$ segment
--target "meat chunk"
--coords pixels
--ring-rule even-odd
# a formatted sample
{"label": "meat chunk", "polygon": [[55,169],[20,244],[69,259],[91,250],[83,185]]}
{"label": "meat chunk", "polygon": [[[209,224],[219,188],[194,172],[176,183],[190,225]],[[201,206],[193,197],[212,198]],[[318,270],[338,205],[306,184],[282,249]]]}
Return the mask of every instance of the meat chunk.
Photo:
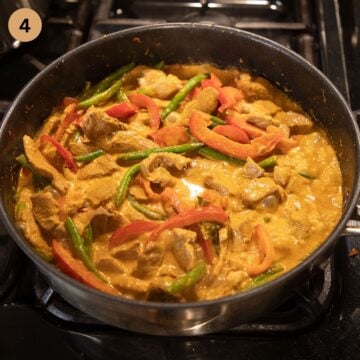
{"label": "meat chunk", "polygon": [[124,261],[131,260],[136,260],[141,252],[142,252],[143,244],[142,242],[135,240],[134,241],[126,242],[116,247],[111,251],[111,255],[117,259]]}
{"label": "meat chunk", "polygon": [[260,81],[259,82],[260,78],[252,80],[250,75],[246,73],[242,73],[236,81],[236,84],[239,89],[241,89],[245,96],[248,101],[253,101],[259,99],[264,99],[271,100],[272,98],[271,86],[266,80],[262,79],[264,81]]}
{"label": "meat chunk", "polygon": [[157,98],[162,99],[166,99],[173,95],[177,91],[182,87],[182,83],[180,79],[173,75],[172,74],[166,75],[163,71],[150,69],[143,72],[143,76],[139,80],[139,85],[145,90],[147,95]]}
{"label": "meat chunk", "polygon": [[69,183],[59,171],[49,163],[38,149],[35,144],[31,137],[25,135],[23,139],[24,147],[26,156],[29,162],[34,169],[41,175],[51,180],[54,187],[62,193],[66,192],[69,186]]}
{"label": "meat chunk", "polygon": [[138,134],[134,131],[120,131],[112,136],[108,136],[98,139],[97,144],[108,153],[115,153],[135,151],[153,148],[158,147],[158,145],[152,141]]}
{"label": "meat chunk", "polygon": [[274,123],[282,124],[287,126],[292,131],[290,132],[298,134],[301,133],[306,133],[313,129],[313,123],[310,119],[303,115],[299,113],[293,111],[289,111],[285,112],[281,112],[277,113],[274,119]]}
{"label": "meat chunk", "polygon": [[108,115],[102,110],[94,107],[90,107],[86,112],[83,117],[83,123],[82,128],[84,133],[88,139],[92,140],[96,140],[99,138],[117,131],[126,129],[126,125],[114,118]]}
{"label": "meat chunk", "polygon": [[284,166],[275,166],[274,169],[274,181],[278,184],[284,187],[285,186],[287,185],[290,179],[291,175],[292,172],[290,167]]}
{"label": "meat chunk", "polygon": [[218,99],[218,93],[216,89],[212,87],[207,87],[199,93],[199,94],[195,99],[191,101],[186,104],[182,113],[181,114],[179,121],[182,124],[187,125],[189,117],[194,110],[201,111],[210,114],[216,110],[218,102],[217,97]]}
{"label": "meat chunk", "polygon": [[112,275],[123,274],[127,274],[127,267],[119,261],[114,258],[110,256],[104,256],[97,259],[94,259],[94,263],[97,269],[105,274]]}
{"label": "meat chunk", "polygon": [[251,103],[243,103],[242,106],[243,111],[252,114],[265,118],[269,116],[273,115],[280,111],[280,107],[278,106],[273,102],[269,100],[258,100]]}
{"label": "meat chunk", "polygon": [[195,266],[196,260],[196,255],[194,246],[196,238],[196,233],[192,231],[178,228],[172,231],[173,235],[173,240],[171,245],[171,249],[174,256],[180,267],[186,272],[190,270]]}
{"label": "meat chunk", "polygon": [[205,177],[204,181],[204,185],[207,187],[216,191],[220,194],[225,196],[229,194],[229,190],[222,184],[221,185],[221,181],[216,181],[214,178],[214,176],[209,175]]}
{"label": "meat chunk", "polygon": [[141,162],[141,172],[144,177],[148,177],[152,171],[159,167],[172,168],[180,171],[184,169],[191,163],[191,159],[184,156],[178,154],[168,153],[154,153],[147,158]]}
{"label": "meat chunk", "polygon": [[259,201],[263,199],[272,194],[278,194],[281,199],[284,195],[284,192],[281,187],[274,183],[273,179],[263,177],[263,178],[254,179],[247,183],[242,187],[241,192],[241,197],[243,201],[246,205],[255,205]]}
{"label": "meat chunk", "polygon": [[104,208],[100,207],[96,209],[89,209],[85,211],[77,213],[73,218],[75,224],[80,233],[82,233],[87,225],[91,224],[95,238],[101,234],[111,232],[115,230],[121,224],[122,220],[121,216],[116,213],[112,213]]}
{"label": "meat chunk", "polygon": [[77,175],[78,179],[84,180],[99,177],[107,176],[112,174],[119,168],[115,161],[110,155],[106,154],[94,160],[89,164],[79,170]]}
{"label": "meat chunk", "polygon": [[22,231],[26,238],[39,254],[47,260],[51,260],[53,256],[51,248],[42,235],[39,227],[34,218],[32,210],[32,205],[31,198],[32,192],[29,188],[25,188],[21,191],[18,202],[23,204],[22,210],[17,212],[17,224]]}
{"label": "meat chunk", "polygon": [[150,173],[149,174],[147,178],[150,182],[158,184],[162,187],[170,186],[174,185],[176,179],[169,173],[169,171],[162,167],[159,167],[155,169]]}
{"label": "meat chunk", "polygon": [[165,252],[165,248],[164,243],[160,242],[152,242],[148,244],[138,258],[137,267],[134,273],[134,275],[138,277],[143,278],[151,277],[158,268],[162,263],[164,259]]}
{"label": "meat chunk", "polygon": [[243,175],[248,178],[253,179],[261,177],[264,173],[264,169],[262,168],[255,162],[250,158],[248,158],[242,170],[243,170]]}
{"label": "meat chunk", "polygon": [[71,153],[75,156],[88,154],[89,153],[98,150],[98,148],[96,145],[86,141],[82,142],[69,141],[68,147]]}
{"label": "meat chunk", "polygon": [[143,280],[129,275],[123,274],[119,274],[111,277],[111,283],[117,288],[121,290],[126,292],[127,291],[139,293],[146,293],[149,289],[150,285],[149,281]]}
{"label": "meat chunk", "polygon": [[42,228],[48,232],[52,231],[60,222],[59,215],[59,204],[50,191],[45,191],[43,192],[36,193],[31,196],[32,206],[34,217],[36,221]]}

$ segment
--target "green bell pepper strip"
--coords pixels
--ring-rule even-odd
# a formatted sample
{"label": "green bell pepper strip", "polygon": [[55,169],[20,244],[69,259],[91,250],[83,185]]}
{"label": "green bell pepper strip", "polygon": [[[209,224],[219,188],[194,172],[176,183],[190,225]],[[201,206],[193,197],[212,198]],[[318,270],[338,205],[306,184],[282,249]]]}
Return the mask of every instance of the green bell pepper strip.
{"label": "green bell pepper strip", "polygon": [[206,275],[207,268],[205,263],[201,261],[189,272],[180,278],[176,280],[169,286],[166,289],[169,293],[174,294],[181,292],[193,286],[199,281]]}
{"label": "green bell pepper strip", "polygon": [[273,155],[257,163],[257,165],[258,165],[264,169],[268,168],[273,167],[276,165],[277,165],[277,156]]}
{"label": "green bell pepper strip", "polygon": [[89,223],[85,228],[83,235],[84,243],[84,248],[88,256],[90,257],[92,256],[92,252],[93,238],[94,240],[93,234],[93,230],[91,224]]}
{"label": "green bell pepper strip", "polygon": [[128,192],[129,187],[133,179],[137,174],[140,170],[140,164],[136,164],[132,166],[128,168],[128,169],[121,180],[121,181],[117,189],[115,196],[115,205],[118,209],[123,202]]}
{"label": "green bell pepper strip", "polygon": [[199,143],[189,143],[185,144],[166,147],[160,147],[148,149],[147,150],[124,153],[118,156],[117,159],[119,161],[128,161],[141,160],[147,158],[150,154],[155,153],[160,153],[167,152],[180,154],[197,150],[203,147],[203,143]]}
{"label": "green bell pepper strip", "polygon": [[199,74],[195,76],[188,80],[184,87],[180,89],[170,102],[166,107],[161,114],[161,119],[163,120],[173,111],[177,109],[181,102],[196,86],[200,84],[203,79],[209,78],[210,75],[206,73],[202,73],[204,74]]}

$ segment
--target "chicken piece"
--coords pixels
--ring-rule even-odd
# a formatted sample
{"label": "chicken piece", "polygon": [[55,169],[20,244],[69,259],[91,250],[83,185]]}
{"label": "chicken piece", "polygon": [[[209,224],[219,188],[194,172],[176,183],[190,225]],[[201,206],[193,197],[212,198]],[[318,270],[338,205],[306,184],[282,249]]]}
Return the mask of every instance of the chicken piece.
{"label": "chicken piece", "polygon": [[118,274],[111,277],[111,281],[112,285],[121,290],[129,291],[139,293],[145,293],[149,290],[150,284],[150,282],[145,280],[139,279],[135,277],[129,275],[123,274]]}
{"label": "chicken piece", "polygon": [[160,241],[161,242],[152,242],[147,245],[141,253],[138,258],[137,266],[134,272],[134,276],[142,278],[148,278],[154,275],[156,271],[163,262],[165,254],[165,248],[164,243]]}
{"label": "chicken piece", "polygon": [[98,147],[94,144],[91,143],[87,141],[81,142],[70,141],[68,145],[68,148],[73,155],[75,156],[88,154],[89,153],[98,150]]}
{"label": "chicken piece", "polygon": [[[278,106],[273,102],[269,100],[258,100],[251,103],[242,103],[242,110],[247,113],[259,116],[260,117],[267,119],[281,110],[279,106]],[[256,119],[256,117],[253,118]],[[252,120],[255,121],[257,120]]]}
{"label": "chicken piece", "polygon": [[250,179],[253,179],[261,177],[264,173],[264,169],[262,168],[255,162],[250,158],[248,158],[243,168],[242,169],[242,175]]}
{"label": "chicken piece", "polygon": [[108,153],[115,153],[136,151],[158,147],[158,145],[152,141],[138,134],[134,131],[120,131],[112,136],[106,136],[101,138],[97,140],[97,144]]}
{"label": "chicken piece", "polygon": [[226,196],[229,194],[229,190],[223,185],[215,180],[214,181],[214,176],[209,175],[204,178],[204,185],[207,187],[216,191],[220,194]]}
{"label": "chicken piece", "polygon": [[177,228],[173,230],[172,229],[173,239],[171,246],[171,250],[177,262],[182,269],[186,272],[192,269],[195,265],[197,259],[194,245],[196,240],[196,233],[192,231],[184,229]]}
{"label": "chicken piece", "polygon": [[308,132],[313,129],[313,122],[307,117],[299,113],[293,111],[289,111],[285,112],[281,111],[282,112],[277,113],[274,119],[274,124],[280,124],[285,125],[290,129],[291,133],[299,134],[303,134]]}
{"label": "chicken piece", "polygon": [[242,73],[236,81],[236,86],[244,93],[245,97],[248,101],[252,101],[260,99],[268,100],[272,100],[273,97],[271,89],[272,87],[266,80],[261,78],[263,81],[259,82],[259,78],[252,80],[250,75],[246,73]]}
{"label": "chicken piece", "polygon": [[185,105],[184,109],[181,114],[179,121],[182,125],[187,125],[189,118],[191,114],[194,110],[198,110],[210,114],[216,110],[218,102],[217,97],[218,99],[218,91],[212,87],[208,87],[201,91],[200,91],[199,95],[193,100],[192,100]]}
{"label": "chicken piece", "polygon": [[144,159],[141,163],[141,172],[143,176],[147,178],[153,170],[160,167],[169,168],[173,168],[177,170],[183,170],[190,164],[192,160],[184,156],[178,154],[168,153],[152,153],[148,158]]}
{"label": "chicken piece", "polygon": [[143,72],[143,77],[139,78],[139,83],[140,87],[144,89],[147,95],[157,98],[162,99],[166,99],[173,95],[177,91],[182,87],[182,83],[180,79],[173,75],[172,74],[166,75],[163,71],[159,70],[150,69]]}
{"label": "chicken piece", "polygon": [[259,178],[251,180],[251,181],[246,183],[241,189],[241,197],[244,204],[249,205],[256,205],[257,202],[263,199],[272,194],[277,194],[282,199],[284,195],[284,192],[280,186],[276,184],[273,180],[269,178],[263,177],[264,178]]}
{"label": "chicken piece", "polygon": [[175,184],[176,180],[169,172],[169,171],[162,167],[159,167],[155,169],[147,176],[147,178],[150,182],[158,184],[163,188],[167,186],[172,186]]}
{"label": "chicken piece", "polygon": [[106,154],[94,160],[89,164],[85,166],[79,170],[77,175],[78,179],[84,180],[93,178],[98,177],[107,176],[113,174],[119,167],[111,156]]}
{"label": "chicken piece", "polygon": [[39,227],[34,218],[32,210],[32,203],[31,199],[32,191],[28,188],[24,188],[20,193],[18,203],[23,203],[24,205],[22,210],[17,212],[16,216],[17,224],[22,231],[25,237],[29,242],[33,246],[37,252],[47,260],[51,260],[53,256],[51,248],[42,235]]}
{"label": "chicken piece", "polygon": [[32,208],[34,217],[36,221],[45,231],[50,232],[60,223],[59,214],[59,204],[50,191],[43,191],[34,194],[31,196]]}
{"label": "chicken piece", "polygon": [[25,135],[23,138],[24,147],[26,156],[29,162],[34,169],[41,175],[51,180],[54,187],[62,193],[66,192],[69,186],[69,183],[61,173],[49,163],[35,145],[34,141],[29,136]]}
{"label": "chicken piece", "polygon": [[285,187],[288,183],[290,179],[291,175],[292,172],[290,167],[284,166],[276,166],[275,165],[273,174],[274,176],[274,180],[275,182],[283,187]]}
{"label": "chicken piece", "polygon": [[127,126],[118,120],[106,114],[103,110],[96,108],[92,106],[86,112],[83,117],[83,122],[82,129],[87,138],[95,141],[103,136],[108,135],[120,130],[126,130]]}

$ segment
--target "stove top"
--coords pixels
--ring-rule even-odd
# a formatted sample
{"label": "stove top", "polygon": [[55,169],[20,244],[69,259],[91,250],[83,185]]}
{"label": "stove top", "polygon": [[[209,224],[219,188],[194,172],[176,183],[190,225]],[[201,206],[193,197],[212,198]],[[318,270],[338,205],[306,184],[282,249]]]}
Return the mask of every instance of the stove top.
{"label": "stove top", "polygon": [[[340,239],[332,257],[320,268],[315,269],[310,279],[299,287],[281,306],[260,319],[220,333],[195,337],[157,337],[133,333],[107,326],[75,309],[50,288],[32,264],[20,251],[8,235],[0,227],[0,331],[7,336],[0,338],[0,359],[18,359],[30,354],[40,359],[147,359],[233,359],[242,356],[247,359],[360,359],[360,287],[360,256],[349,256],[351,249],[356,248],[356,238],[348,236]],[[51,0],[49,5],[42,34],[39,38],[0,58],[0,82],[9,85],[0,87],[0,114],[4,113],[20,89],[38,72],[54,59],[84,42],[118,30],[140,25],[175,21],[213,23],[247,30],[270,38],[296,51],[323,71],[336,84],[357,114],[360,108],[359,61],[358,22],[360,18],[360,5],[355,1],[320,0],[268,1],[256,0],[170,1],[102,0]]]}

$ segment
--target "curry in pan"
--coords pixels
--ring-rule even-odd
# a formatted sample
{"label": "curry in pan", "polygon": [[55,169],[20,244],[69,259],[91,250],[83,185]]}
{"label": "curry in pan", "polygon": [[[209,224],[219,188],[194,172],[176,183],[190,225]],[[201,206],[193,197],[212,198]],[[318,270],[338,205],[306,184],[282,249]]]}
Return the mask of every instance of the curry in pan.
{"label": "curry in pan", "polygon": [[341,175],[336,155],[325,134],[301,108],[283,93],[264,79],[236,69],[220,69],[207,64],[193,65],[165,65],[160,63],[153,67],[126,65],[96,84],[86,83],[81,94],[75,98],[65,98],[46,121],[34,137],[23,137],[24,153],[17,158],[21,166],[17,191],[16,220],[25,237],[39,254],[75,279],[99,290],[131,299],[178,302],[207,300],[231,295],[260,285],[293,268],[322,243],[335,226],[342,210]]}

